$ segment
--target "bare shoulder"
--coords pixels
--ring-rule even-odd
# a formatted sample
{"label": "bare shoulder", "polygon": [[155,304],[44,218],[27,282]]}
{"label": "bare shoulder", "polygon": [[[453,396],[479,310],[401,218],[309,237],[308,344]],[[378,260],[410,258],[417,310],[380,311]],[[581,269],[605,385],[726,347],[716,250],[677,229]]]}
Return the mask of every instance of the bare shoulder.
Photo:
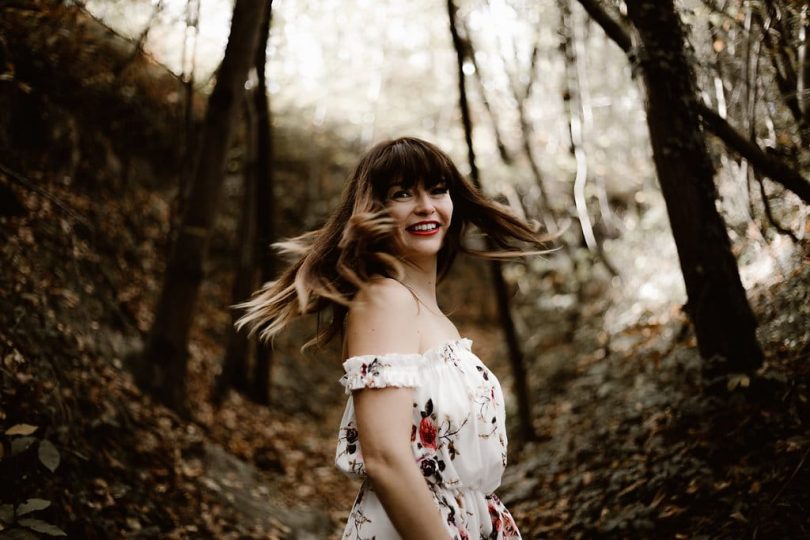
{"label": "bare shoulder", "polygon": [[419,353],[419,336],[416,320],[418,309],[417,302],[409,290],[396,280],[387,278],[378,278],[371,281],[355,295],[349,309],[346,332],[348,351],[349,356],[368,354],[403,353]]}
{"label": "bare shoulder", "polygon": [[371,306],[386,306],[394,303],[398,308],[412,306],[415,312],[417,304],[410,290],[397,280],[390,278],[379,277],[370,281],[356,294],[352,304],[352,308],[357,307],[361,309]]}

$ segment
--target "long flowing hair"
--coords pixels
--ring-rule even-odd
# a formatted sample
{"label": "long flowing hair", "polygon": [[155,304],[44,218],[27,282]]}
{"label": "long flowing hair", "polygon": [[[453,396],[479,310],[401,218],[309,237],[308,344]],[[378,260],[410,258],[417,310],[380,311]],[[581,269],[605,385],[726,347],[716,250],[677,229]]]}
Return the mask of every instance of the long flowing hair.
{"label": "long flowing hair", "polygon": [[[437,261],[438,281],[445,277],[459,252],[490,259],[510,258],[545,252],[547,238],[537,233],[535,226],[513,215],[506,207],[485,198],[474,185],[461,175],[449,157],[435,145],[412,136],[378,143],[362,157],[343,192],[339,206],[321,228],[273,245],[283,254],[293,258],[293,262],[276,280],[266,283],[248,301],[234,306],[246,311],[236,323],[237,330],[247,327],[263,341],[269,341],[297,316],[317,313],[319,322],[316,334],[303,348],[324,344],[342,332],[344,319],[353,296],[375,275],[402,279],[402,261],[397,257],[398,237],[395,223],[388,214],[384,201],[390,186],[399,184],[406,188],[418,183],[429,189],[438,184],[446,184],[454,206],[451,222]],[[472,224],[484,237],[488,249],[474,249],[464,244],[465,234]],[[320,314],[331,310],[331,320],[325,328],[320,325]]]}

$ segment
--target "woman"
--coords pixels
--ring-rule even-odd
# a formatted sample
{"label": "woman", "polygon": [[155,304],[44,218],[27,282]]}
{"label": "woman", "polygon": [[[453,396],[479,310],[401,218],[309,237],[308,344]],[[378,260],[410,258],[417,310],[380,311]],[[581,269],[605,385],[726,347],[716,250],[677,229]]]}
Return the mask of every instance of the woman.
{"label": "woman", "polygon": [[[531,253],[512,246],[517,241],[539,247],[543,241],[529,225],[485,198],[460,174],[447,155],[432,144],[415,138],[403,138],[378,144],[361,159],[345,191],[340,206],[322,229],[278,245],[298,261],[241,307],[247,310],[237,326],[248,325],[267,341],[280,331],[292,318],[304,313],[332,312],[332,321],[307,344],[321,343],[340,333],[343,337],[345,375],[340,379],[349,397],[340,428],[335,464],[345,473],[366,478],[348,519],[343,538],[416,539],[521,538],[510,514],[494,494],[506,464],[506,440],[503,397],[497,380],[471,350],[471,341],[462,337],[437,304],[436,285],[446,274],[459,251],[490,258],[514,257]],[[479,251],[461,244],[467,226],[475,225],[495,250]]]}

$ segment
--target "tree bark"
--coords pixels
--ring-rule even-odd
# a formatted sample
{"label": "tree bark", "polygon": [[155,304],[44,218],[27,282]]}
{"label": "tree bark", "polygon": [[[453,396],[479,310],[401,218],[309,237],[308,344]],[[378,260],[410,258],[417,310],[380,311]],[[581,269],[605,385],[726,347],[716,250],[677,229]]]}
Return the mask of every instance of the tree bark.
{"label": "tree bark", "polygon": [[[237,233],[237,239],[239,246],[236,260],[232,290],[232,303],[244,302],[256,288],[256,249],[257,225],[256,221],[257,189],[256,163],[257,159],[256,132],[256,115],[253,109],[253,90],[245,95],[246,154],[243,167],[243,187],[241,211]],[[249,388],[250,342],[246,334],[237,332],[234,326],[241,313],[234,310],[231,315],[231,323],[228,327],[226,350],[222,364],[222,373],[217,377],[212,395],[212,400],[216,405],[222,402],[230,388],[246,394]]]}
{"label": "tree bark", "polygon": [[136,376],[140,385],[167,405],[185,413],[187,353],[188,336],[195,311],[200,284],[203,278],[211,227],[218,208],[220,193],[226,165],[226,155],[231,139],[235,108],[244,91],[243,85],[253,61],[266,0],[235,0],[230,34],[223,61],[218,70],[216,84],[208,102],[208,108],[203,126],[202,143],[187,203],[176,240],[170,255],[154,319],[142,357],[141,365]]}
{"label": "tree bark", "polygon": [[[514,386],[517,397],[520,426],[520,439],[525,442],[537,439],[532,425],[527,376],[525,368],[525,361],[520,346],[510,306],[510,300],[500,261],[492,260],[490,265],[494,288],[496,292],[498,307],[510,359],[514,380]],[[463,70],[466,48],[463,40],[458,31],[457,18],[457,9],[453,0],[447,0],[449,24],[457,59],[459,94],[459,103],[468,151],[468,158],[471,171],[470,175],[477,188],[481,189],[480,175],[477,168],[472,136],[473,128],[466,92],[465,76]]]}
{"label": "tree bark", "polygon": [[701,355],[706,359],[705,370],[710,377],[731,372],[751,372],[761,365],[763,355],[755,335],[756,322],[745,295],[724,223],[715,206],[714,170],[700,126],[694,75],[685,51],[685,32],[672,0],[645,1],[628,0],[628,15],[640,38],[639,62],[646,95],[646,110],[655,166],[666,204],[685,282],[688,300],[685,310],[693,322]]}
{"label": "tree bark", "polygon": [[[270,33],[272,17],[272,0],[262,24],[262,40],[256,52],[255,66],[257,73],[258,83],[254,97],[254,108],[256,115],[256,146],[258,150],[256,163],[257,199],[255,207],[258,228],[256,253],[260,270],[260,279],[262,284],[275,278],[276,258],[269,245],[276,240],[274,217],[275,213],[275,200],[273,192],[272,159],[272,122],[266,78],[266,48]],[[271,373],[273,353],[272,348],[264,343],[258,342],[256,346],[256,354],[250,396],[256,402],[266,404],[270,401]]]}

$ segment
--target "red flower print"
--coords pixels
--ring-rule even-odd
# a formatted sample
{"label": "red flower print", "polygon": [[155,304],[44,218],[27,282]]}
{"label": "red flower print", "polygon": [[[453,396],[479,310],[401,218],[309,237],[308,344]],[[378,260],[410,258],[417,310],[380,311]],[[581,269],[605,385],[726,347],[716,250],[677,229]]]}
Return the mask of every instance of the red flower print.
{"label": "red flower print", "polygon": [[502,528],[502,521],[500,513],[492,501],[489,501],[488,507],[492,523],[493,531],[500,531]]}
{"label": "red flower print", "polygon": [[430,417],[423,417],[419,425],[419,432],[420,440],[423,446],[423,447],[435,450],[436,448],[437,430]]}
{"label": "red flower print", "polygon": [[513,519],[507,511],[503,516],[504,526],[504,537],[506,538],[517,537],[518,535],[517,527]]}

